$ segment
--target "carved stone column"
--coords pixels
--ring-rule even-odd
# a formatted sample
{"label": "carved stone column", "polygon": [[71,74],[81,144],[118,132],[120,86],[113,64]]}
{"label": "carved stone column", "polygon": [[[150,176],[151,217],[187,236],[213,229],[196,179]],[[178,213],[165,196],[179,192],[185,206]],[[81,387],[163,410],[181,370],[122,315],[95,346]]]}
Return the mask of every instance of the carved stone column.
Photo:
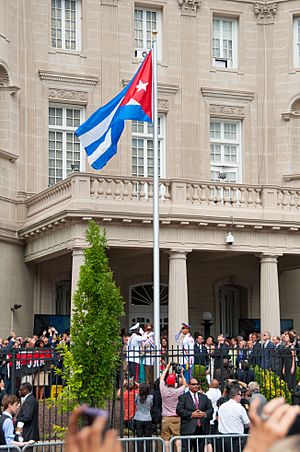
{"label": "carved stone column", "polygon": [[274,103],[275,99],[274,94],[274,78],[273,71],[276,54],[276,50],[274,46],[276,28],[274,27],[277,8],[277,3],[274,1],[256,1],[254,4],[254,13],[257,19],[257,65],[258,69],[257,76],[257,87],[256,98],[257,104],[263,107],[259,109],[257,118],[258,122],[257,147],[257,158],[260,163],[260,167],[258,183],[263,185],[267,184],[271,184],[275,177],[274,168],[272,160],[275,151],[274,134],[274,122],[273,117],[275,108]]}
{"label": "carved stone column", "polygon": [[182,322],[188,322],[188,296],[187,273],[186,259],[187,257],[187,251],[170,250],[169,255],[169,299],[168,303],[169,337],[169,346],[175,345],[175,335],[179,330]]}
{"label": "carved stone column", "polygon": [[278,255],[268,255],[262,254],[260,257],[260,307],[261,331],[269,331],[273,335],[280,335],[280,308],[279,291],[278,274],[277,261]]}
{"label": "carved stone column", "polygon": [[80,273],[80,269],[84,262],[83,248],[73,248],[72,251],[72,275],[71,296],[71,309],[70,313],[72,319],[74,305],[73,298],[77,285],[79,278]]}
{"label": "carved stone column", "polygon": [[[183,177],[187,177],[196,178],[201,170],[201,166],[199,162],[199,96],[195,94],[199,89],[198,83],[199,79],[199,65],[195,63],[198,57],[198,51],[199,45],[197,37],[197,17],[198,3],[191,1],[183,1],[181,11],[182,11],[181,20],[181,48],[180,52],[181,64],[181,139],[183,152],[182,155],[189,155],[189,159],[183,158],[180,164]],[[178,166],[179,161],[175,162]]]}

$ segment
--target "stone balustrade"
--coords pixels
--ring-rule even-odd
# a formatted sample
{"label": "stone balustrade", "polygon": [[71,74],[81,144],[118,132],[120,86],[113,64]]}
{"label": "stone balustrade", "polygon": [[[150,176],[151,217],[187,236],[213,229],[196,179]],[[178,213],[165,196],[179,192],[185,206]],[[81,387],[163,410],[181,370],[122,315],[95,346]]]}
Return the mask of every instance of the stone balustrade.
{"label": "stone balustrade", "polygon": [[[247,209],[258,213],[262,211],[271,211],[278,214],[283,211],[300,211],[300,189],[271,186],[219,183],[173,179],[160,179],[160,196],[162,209],[166,206],[172,207],[172,213],[176,214],[176,208],[183,210],[199,207],[210,208],[206,211],[211,213],[213,208],[217,217],[218,209],[228,211],[228,215],[233,215],[234,211],[239,211]],[[68,205],[72,200],[73,203],[82,201],[92,203],[96,200],[103,200],[103,209],[109,213],[109,205],[117,205],[120,201],[123,206],[126,202],[140,205],[140,213],[144,212],[142,207],[153,203],[153,180],[149,178],[110,176],[81,173],[73,173],[70,177],[34,196],[25,201],[27,208],[27,219],[33,219],[35,215],[48,210],[62,208],[62,204]],[[127,212],[130,213],[130,205]]]}

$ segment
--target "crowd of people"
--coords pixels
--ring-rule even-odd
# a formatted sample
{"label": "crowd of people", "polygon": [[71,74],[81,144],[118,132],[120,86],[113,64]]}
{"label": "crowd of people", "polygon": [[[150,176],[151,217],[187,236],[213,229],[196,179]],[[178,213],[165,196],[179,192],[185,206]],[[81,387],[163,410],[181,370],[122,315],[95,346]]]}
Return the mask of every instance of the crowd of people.
{"label": "crowd of people", "polygon": [[0,445],[2,446],[6,445],[22,447],[26,445],[30,445],[39,440],[38,409],[38,403],[32,392],[32,385],[26,381],[25,383],[21,384],[19,390],[19,398],[15,395],[3,394],[4,390],[3,385],[1,388],[1,395],[2,413],[0,419]]}
{"label": "crowd of people", "polygon": [[[198,379],[192,376],[187,383],[182,369],[179,376],[173,372],[172,366],[169,362],[159,378],[159,387],[151,391],[149,383],[136,383],[133,379],[124,381],[123,388],[118,390],[118,396],[123,398],[124,422],[129,431],[133,431],[138,438],[147,437],[152,437],[153,433],[161,436],[165,443],[168,452],[171,437],[182,436],[182,440],[176,440],[177,451],[189,452],[193,450],[197,451],[214,452],[218,451],[229,452],[240,452],[246,446],[246,438],[244,434],[248,433],[251,424],[250,415],[252,403],[258,404],[255,412],[263,418],[262,413],[267,401],[260,391],[259,384],[254,381],[247,384],[243,382],[230,379],[226,380],[223,392],[221,391],[219,381],[215,379],[211,380],[208,391],[204,391]],[[287,405],[282,398],[280,403],[286,411],[292,408],[292,413],[299,416],[298,422],[294,429],[296,433],[299,429],[300,415],[300,407]],[[147,452],[151,451],[151,441],[145,440]],[[141,442],[137,444],[138,452],[144,451],[144,446]],[[205,439],[206,435],[218,435],[218,440],[209,437]]]}
{"label": "crowd of people", "polygon": [[[300,435],[287,436],[288,432],[299,414],[299,407],[291,406],[286,404],[283,399],[275,399],[268,403],[263,409],[261,415],[258,414],[257,409],[260,401],[257,399],[251,404],[249,416],[251,421],[251,430],[249,438],[243,452],[281,452],[284,450],[290,452],[298,452],[300,445]],[[70,421],[65,447],[66,452],[122,452],[122,445],[114,430],[106,430],[106,419],[102,416],[96,417],[91,426],[86,426],[82,429],[79,428],[79,421],[82,415],[85,411],[85,407],[81,406],[73,412]]]}
{"label": "crowd of people", "polygon": [[300,364],[300,337],[295,330],[286,331],[280,336],[272,336],[270,332],[266,331],[261,334],[254,332],[250,333],[247,338],[240,336],[229,338],[220,333],[216,339],[212,336],[205,338],[197,331],[193,336],[190,331],[191,327],[186,323],[182,323],[182,327],[175,338],[176,347],[168,348],[168,336],[162,336],[159,350],[155,347],[153,339],[153,326],[147,323],[143,329],[137,322],[131,329],[131,334],[123,334],[124,349],[126,357],[124,371],[128,372],[128,376],[139,382],[144,381],[149,384],[153,381],[153,371],[155,360],[159,355],[160,371],[164,370],[169,360],[175,361],[178,365],[182,367],[187,381],[193,376],[196,365],[204,366],[208,385],[213,377],[221,382],[229,378],[236,378],[247,383],[255,379],[255,367],[266,370],[273,371],[277,376],[285,381],[289,390],[294,390],[297,385],[296,376],[296,371]]}
{"label": "crowd of people", "polygon": [[[169,348],[167,333],[162,336],[160,347],[155,348],[153,327],[150,323],[142,326],[138,323],[131,327],[130,334],[122,334],[124,355],[123,368],[124,381],[117,395],[122,401],[124,426],[138,437],[151,437],[154,433],[161,436],[168,450],[172,436],[188,437],[176,443],[178,451],[204,450],[210,452],[218,451],[216,441],[203,438],[210,434],[224,435],[223,449],[233,452],[246,446],[243,434],[248,432],[250,425],[258,425],[256,414],[262,419],[264,407],[268,405],[255,379],[256,368],[273,371],[275,375],[284,380],[295,396],[300,395],[300,383],[296,380],[297,368],[300,364],[300,338],[294,330],[284,332],[281,337],[273,336],[267,331],[260,336],[256,331],[246,337],[238,336],[230,339],[219,333],[216,340],[211,336],[205,338],[198,332],[192,335],[190,325],[184,322],[175,338],[175,347]],[[66,333],[59,337],[55,328],[51,327],[41,335],[22,338],[11,331],[9,337],[0,340],[1,373],[0,388],[0,402],[3,412],[0,421],[0,444],[23,444],[38,440],[38,400],[45,397],[45,390],[49,384],[50,365],[55,357],[53,350],[64,344],[69,345],[70,336]],[[10,393],[11,363],[12,349],[21,349],[16,354],[14,350],[16,382],[20,398]],[[159,362],[160,377],[156,380],[153,366]],[[199,366],[204,372],[204,383],[200,381]],[[287,406],[282,400],[277,408],[288,410]],[[144,450],[144,443],[137,443],[138,452]],[[238,439],[227,440],[231,435],[240,435]],[[146,450],[150,451],[151,443],[146,441]],[[29,411],[34,414],[29,421],[27,415]],[[258,408],[254,413],[251,407],[252,403]],[[300,415],[298,405],[292,413],[296,413]],[[26,409],[30,401],[30,410]]]}
{"label": "crowd of people", "polygon": [[[267,330],[260,336],[257,332],[253,332],[246,338],[240,336],[229,338],[220,333],[216,340],[211,336],[205,338],[198,331],[192,336],[190,324],[182,323],[181,328],[175,338],[176,347],[168,348],[167,336],[162,336],[160,348],[156,349],[153,338],[153,326],[147,323],[143,328],[138,323],[132,326],[130,334],[123,334],[125,380],[122,389],[119,389],[118,396],[123,397],[124,417],[124,425],[139,437],[146,437],[158,432],[166,443],[167,449],[171,436],[202,436],[210,434],[226,435],[241,435],[248,432],[250,424],[249,415],[250,403],[258,397],[261,408],[268,402],[260,391],[259,384],[255,381],[257,368],[270,371],[287,383],[286,387],[294,393],[293,402],[299,404],[300,382],[296,381],[296,370],[300,363],[300,338],[294,330],[285,332],[280,336],[272,336]],[[204,442],[190,440],[178,444],[178,450],[203,450]],[[242,437],[237,440],[230,440],[225,450],[240,450],[245,445]],[[159,382],[154,380],[153,374],[154,364],[159,361],[160,373]],[[199,365],[204,371],[205,386],[200,383]],[[205,445],[207,452],[211,452],[216,445],[211,442]]]}
{"label": "crowd of people", "polygon": [[[70,335],[64,332],[60,337],[54,327],[49,327],[48,330],[43,331],[40,336],[36,335],[24,338],[17,336],[15,332],[11,331],[5,339],[0,338],[0,378],[4,383],[5,390],[8,394],[12,394],[12,375],[14,370],[15,386],[18,388],[20,383],[29,382],[34,388],[35,395],[37,400],[42,399],[49,395],[51,387],[51,371],[53,378],[52,365],[59,365],[57,358],[58,356],[54,352],[64,345],[70,344]],[[13,362],[12,357],[14,353],[14,369],[13,368]]]}

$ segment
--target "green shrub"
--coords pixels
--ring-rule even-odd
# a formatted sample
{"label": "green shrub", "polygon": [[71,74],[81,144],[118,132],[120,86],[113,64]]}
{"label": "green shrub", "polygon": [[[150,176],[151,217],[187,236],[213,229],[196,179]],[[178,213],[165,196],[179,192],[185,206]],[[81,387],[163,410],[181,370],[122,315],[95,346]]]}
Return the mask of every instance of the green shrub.
{"label": "green shrub", "polygon": [[62,353],[64,357],[64,368],[61,374],[64,380],[64,386],[61,393],[55,402],[60,407],[70,408],[70,401],[73,406],[78,403],[86,403],[92,406],[106,407],[106,401],[112,398],[116,375],[120,360],[120,317],[124,315],[123,301],[120,292],[113,279],[113,275],[108,264],[106,236],[104,232],[100,233],[100,227],[92,220],[85,236],[90,246],[84,250],[85,261],[80,270],[80,276],[74,298],[74,306],[71,329],[71,340],[70,349],[65,348]]}
{"label": "green shrub", "polygon": [[205,392],[208,390],[208,384],[206,378],[206,371],[205,366],[197,364],[195,366],[194,364],[193,375],[196,379],[197,377],[198,382],[200,382],[202,390]]}
{"label": "green shrub", "polygon": [[272,371],[262,369],[258,366],[254,368],[256,379],[260,386],[260,392],[265,396],[268,401],[278,397],[284,397],[287,403],[291,403],[292,399],[291,391],[288,388],[286,382],[279,377]]}

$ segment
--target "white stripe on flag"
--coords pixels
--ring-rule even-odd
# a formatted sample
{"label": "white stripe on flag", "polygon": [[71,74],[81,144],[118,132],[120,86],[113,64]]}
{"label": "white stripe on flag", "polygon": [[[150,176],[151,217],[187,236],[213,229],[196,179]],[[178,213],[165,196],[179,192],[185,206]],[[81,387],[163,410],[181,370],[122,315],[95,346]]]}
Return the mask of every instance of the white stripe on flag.
{"label": "white stripe on flag", "polygon": [[126,105],[139,105],[140,107],[140,105],[136,100],[131,98],[127,103]]}
{"label": "white stripe on flag", "polygon": [[104,154],[111,145],[112,144],[111,137],[111,128],[110,128],[107,133],[105,139],[95,150],[88,158],[88,160],[91,166],[99,157]]}
{"label": "white stripe on flag", "polygon": [[113,111],[98,124],[93,128],[84,134],[80,136],[79,135],[79,139],[84,148],[85,148],[99,139],[106,133],[109,127],[114,115],[120,104],[123,99],[124,98],[122,98]]}

